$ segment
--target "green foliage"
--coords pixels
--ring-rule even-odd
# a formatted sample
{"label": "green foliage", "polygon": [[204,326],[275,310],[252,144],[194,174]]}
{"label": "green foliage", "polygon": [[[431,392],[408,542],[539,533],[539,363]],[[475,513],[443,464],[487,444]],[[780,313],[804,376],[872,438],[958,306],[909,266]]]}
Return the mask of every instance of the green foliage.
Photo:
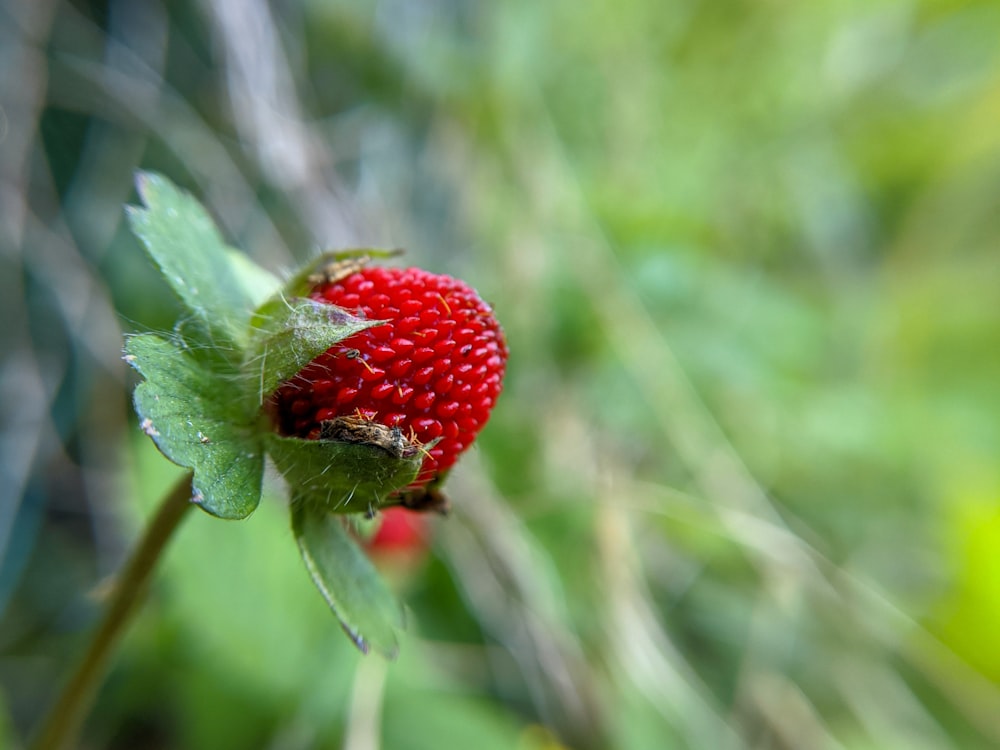
{"label": "green foliage", "polygon": [[125,359],[144,377],[133,398],[142,428],[169,460],[193,471],[193,501],[210,514],[227,519],[245,519],[260,503],[265,448],[290,486],[293,528],[305,564],[314,582],[354,642],[366,653],[370,646],[390,658],[398,649],[394,629],[403,625],[398,604],[335,514],[373,513],[391,493],[413,482],[423,456],[399,458],[371,445],[277,436],[263,408],[268,396],[328,347],[379,322],[362,320],[338,308],[294,295],[303,293],[315,263],[279,291],[275,278],[224,245],[203,207],[160,175],[141,174],[137,183],[146,208],[129,210],[132,226],[190,316],[177,329],[178,344],[151,333],[128,338]]}
{"label": "green foliage", "polygon": [[133,232],[141,239],[148,253],[197,325],[204,331],[203,343],[238,359],[246,345],[250,330],[246,323],[251,311],[277,290],[277,280],[224,244],[208,214],[195,199],[181,191],[160,175],[142,172],[137,179],[137,187],[146,209],[128,207],[128,214]]}
{"label": "green foliage", "polygon": [[241,519],[252,513],[259,503],[264,462],[261,442],[255,433],[255,417],[239,411],[240,400],[231,392],[237,388],[231,381],[216,376],[182,348],[154,334],[128,337],[125,348],[126,360],[146,379],[136,387],[134,395],[135,408],[141,420],[141,427],[168,459],[179,465],[193,470],[194,501],[204,510],[220,518]]}
{"label": "green foliage", "polygon": [[390,659],[396,656],[399,645],[394,631],[404,627],[403,612],[397,599],[380,579],[372,563],[345,529],[343,519],[297,496],[292,497],[292,527],[309,574],[348,634],[363,653],[372,648]]}
{"label": "green foliage", "polygon": [[420,452],[409,458],[397,458],[378,446],[338,442],[330,440],[302,440],[268,433],[265,438],[268,451],[278,469],[289,481],[298,500],[334,513],[371,513],[380,506],[388,494],[411,483],[415,478],[423,458]]}
{"label": "green foliage", "polygon": [[258,407],[285,381],[292,377],[317,356],[330,348],[331,344],[379,323],[357,318],[337,307],[306,298],[288,299],[283,295],[271,299],[259,308],[253,316],[251,340],[244,370],[246,376],[257,383],[256,403]]}
{"label": "green foliage", "polygon": [[[489,427],[449,479],[453,516],[432,521],[434,545],[426,565],[403,562],[410,635],[392,666],[356,658],[302,570],[282,504],[265,498],[248,525],[189,518],[115,679],[149,689],[106,694],[86,744],[129,746],[123,727],[166,716],[149,745],[213,748],[383,746],[388,750],[449,744],[451,719],[460,745],[589,750],[719,746],[711,730],[727,726],[736,747],[984,749],[1000,746],[997,561],[1000,435],[1000,228],[996,186],[1000,183],[1000,6],[993,0],[888,0],[793,3],[671,1],[438,3],[417,0],[397,6],[337,0],[246,5],[255,35],[218,13],[132,3],[128,15],[57,3],[48,39],[37,25],[5,28],[4,51],[27,50],[48,75],[7,67],[41,109],[37,137],[3,140],[10,164],[28,164],[23,249],[0,255],[9,444],[33,447],[34,465],[24,485],[18,459],[1,465],[25,499],[4,558],[3,679],[15,728],[32,723],[32,696],[59,680],[67,628],[87,626],[94,581],[86,573],[119,554],[124,541],[107,533],[107,507],[138,524],[134,495],[156,494],[171,466],[125,421],[119,374],[106,371],[119,352],[119,328],[169,329],[168,305],[135,266],[135,240],[115,228],[136,167],[156,168],[194,187],[233,242],[269,268],[294,268],[319,246],[404,243],[414,263],[468,278],[496,307],[512,347],[506,386]],[[36,107],[6,108],[10,135],[32,133]],[[92,523],[98,534],[67,533],[67,510]],[[39,497],[51,497],[55,522],[30,521]],[[181,330],[204,342],[204,323],[190,318]],[[155,95],[155,121],[140,104]]]}

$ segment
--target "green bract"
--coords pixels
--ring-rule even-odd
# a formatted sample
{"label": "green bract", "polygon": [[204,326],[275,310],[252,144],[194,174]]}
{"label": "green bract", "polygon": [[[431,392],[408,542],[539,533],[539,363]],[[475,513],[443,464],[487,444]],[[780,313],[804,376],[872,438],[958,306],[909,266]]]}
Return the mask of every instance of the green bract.
{"label": "green bract", "polygon": [[324,352],[333,344],[357,332],[378,324],[378,321],[369,321],[354,317],[340,308],[305,298],[291,299],[278,295],[264,303],[254,314],[252,320],[251,346],[243,368],[244,373],[254,380],[254,404],[257,408],[285,381],[292,377],[316,357]]}
{"label": "green bract", "polygon": [[124,359],[145,378],[135,389],[134,402],[141,426],[168,459],[193,471],[194,503],[219,518],[242,519],[250,515],[260,502],[264,457],[267,452],[288,483],[292,502],[293,530],[311,577],[353,640],[366,652],[370,646],[389,656],[397,651],[395,629],[403,624],[399,607],[344,527],[342,514],[375,511],[391,493],[412,483],[420,466],[420,456],[400,458],[372,445],[276,436],[264,410],[268,398],[281,384],[338,341],[381,322],[356,318],[342,309],[308,299],[309,278],[329,262],[360,253],[325,254],[285,284],[224,243],[208,214],[197,201],[157,174],[142,173],[136,181],[144,206],[127,208],[131,227],[183,305],[184,315],[171,335],[141,334],[127,338]]}
{"label": "green bract", "polygon": [[381,653],[390,657],[396,656],[398,649],[395,631],[404,627],[403,610],[378,575],[370,561],[347,532],[339,517],[322,512],[310,504],[297,502],[292,498],[292,527],[306,566],[315,584],[333,611],[337,614],[343,628],[359,648],[366,653],[372,645]]}
{"label": "green bract", "polygon": [[376,446],[321,440],[303,440],[271,434],[266,439],[267,450],[279,471],[285,476],[291,486],[293,499],[327,511],[342,513],[359,512],[369,514],[380,506],[385,495],[412,482],[421,464],[422,454],[417,454],[411,459],[395,459],[386,451]]}

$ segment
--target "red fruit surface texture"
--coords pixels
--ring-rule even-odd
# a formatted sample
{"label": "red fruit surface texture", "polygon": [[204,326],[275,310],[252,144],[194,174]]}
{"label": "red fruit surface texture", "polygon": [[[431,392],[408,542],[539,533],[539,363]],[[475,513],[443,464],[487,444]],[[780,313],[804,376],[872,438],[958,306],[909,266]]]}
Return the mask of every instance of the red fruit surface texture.
{"label": "red fruit surface texture", "polygon": [[360,416],[390,427],[399,427],[406,437],[423,445],[441,438],[429,448],[413,487],[422,486],[450,468],[486,423],[501,390],[508,352],[502,330],[490,307],[463,281],[413,268],[367,267],[341,280],[320,285],[310,294],[313,299],[337,305],[364,318],[389,321],[344,339],[311,362],[274,394],[274,405],[278,429],[282,434],[309,439],[319,438],[321,422],[340,416]]}

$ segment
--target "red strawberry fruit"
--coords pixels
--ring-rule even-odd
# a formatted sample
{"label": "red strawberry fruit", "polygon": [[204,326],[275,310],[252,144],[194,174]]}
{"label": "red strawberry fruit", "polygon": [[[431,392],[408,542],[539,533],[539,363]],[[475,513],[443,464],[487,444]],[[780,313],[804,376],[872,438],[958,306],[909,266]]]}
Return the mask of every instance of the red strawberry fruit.
{"label": "red strawberry fruit", "polygon": [[310,439],[320,438],[324,422],[346,416],[365,419],[398,430],[416,445],[428,445],[423,463],[412,488],[422,487],[446,472],[482,429],[501,390],[508,351],[502,330],[488,305],[465,282],[413,268],[364,267],[341,279],[319,282],[312,291],[311,298],[339,306],[356,315],[387,322],[345,338],[310,363],[276,392],[273,403],[278,430],[284,435]]}

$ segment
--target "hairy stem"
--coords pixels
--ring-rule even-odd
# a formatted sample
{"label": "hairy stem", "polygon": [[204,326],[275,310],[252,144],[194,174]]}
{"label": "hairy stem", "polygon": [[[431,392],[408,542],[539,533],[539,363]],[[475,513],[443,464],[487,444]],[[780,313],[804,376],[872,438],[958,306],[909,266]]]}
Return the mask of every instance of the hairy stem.
{"label": "hairy stem", "polygon": [[190,473],[174,486],[162,502],[116,584],[107,610],[85,653],[41,727],[36,739],[31,746],[33,750],[61,750],[75,745],[75,738],[94,698],[98,686],[106,671],[109,661],[144,593],[152,573],[166,546],[191,504],[192,487]]}

